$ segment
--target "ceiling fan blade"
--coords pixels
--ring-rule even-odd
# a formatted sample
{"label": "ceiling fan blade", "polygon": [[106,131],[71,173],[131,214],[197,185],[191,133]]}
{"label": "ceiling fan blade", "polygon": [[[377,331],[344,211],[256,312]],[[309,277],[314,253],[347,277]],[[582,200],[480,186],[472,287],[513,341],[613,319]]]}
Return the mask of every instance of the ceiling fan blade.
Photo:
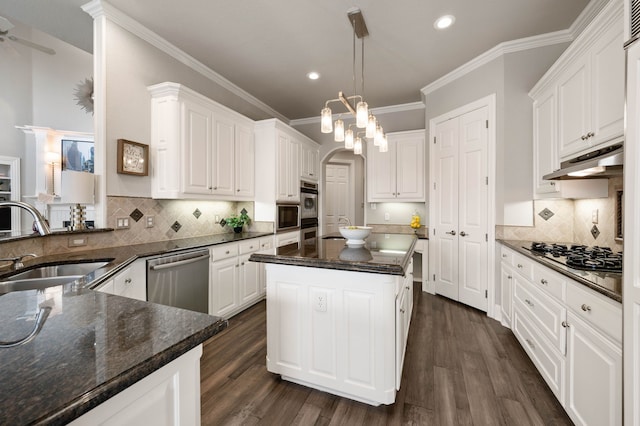
{"label": "ceiling fan blade", "polygon": [[1,16],[0,17],[0,32],[5,32],[14,27],[14,25],[7,19]]}
{"label": "ceiling fan blade", "polygon": [[24,45],[38,50],[51,55],[55,55],[56,54],[55,50],[52,49],[30,41],[11,35],[8,35],[10,36],[6,36],[11,40],[20,43]]}

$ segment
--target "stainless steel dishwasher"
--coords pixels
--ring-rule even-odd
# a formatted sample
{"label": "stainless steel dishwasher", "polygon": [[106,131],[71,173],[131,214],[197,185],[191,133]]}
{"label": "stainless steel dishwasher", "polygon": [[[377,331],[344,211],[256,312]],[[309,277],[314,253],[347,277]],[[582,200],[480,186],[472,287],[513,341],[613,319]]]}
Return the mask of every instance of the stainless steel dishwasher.
{"label": "stainless steel dishwasher", "polygon": [[155,257],[147,260],[147,289],[148,301],[200,312],[208,313],[209,287],[209,253],[207,249],[199,250]]}

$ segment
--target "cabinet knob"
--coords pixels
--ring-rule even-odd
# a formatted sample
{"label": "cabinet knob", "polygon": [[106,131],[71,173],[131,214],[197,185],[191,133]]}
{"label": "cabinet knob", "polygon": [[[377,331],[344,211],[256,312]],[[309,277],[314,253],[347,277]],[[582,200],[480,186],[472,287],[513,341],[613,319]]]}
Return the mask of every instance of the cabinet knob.
{"label": "cabinet knob", "polygon": [[404,309],[400,309],[400,313],[403,314],[405,313],[405,310]]}
{"label": "cabinet knob", "polygon": [[589,137],[585,135],[582,135],[581,138],[583,141],[587,139]]}
{"label": "cabinet knob", "polygon": [[525,339],[526,343],[533,349],[535,349],[535,345],[528,339]]}
{"label": "cabinet knob", "polygon": [[132,279],[130,278],[128,278],[124,280],[125,284],[130,284],[132,281]]}
{"label": "cabinet knob", "polygon": [[460,234],[461,237],[464,237],[468,235],[465,231],[461,231]]}
{"label": "cabinet knob", "polygon": [[240,192],[240,189],[237,189],[237,192]]}
{"label": "cabinet knob", "polygon": [[410,290],[410,287],[408,286],[406,286],[405,289]]}
{"label": "cabinet knob", "polygon": [[517,267],[521,269],[523,268],[523,265],[521,264],[517,264]]}
{"label": "cabinet knob", "polygon": [[587,137],[588,138],[595,136],[595,133],[594,132],[590,132],[586,135]]}
{"label": "cabinet knob", "polygon": [[502,258],[507,258],[507,254],[502,254]]}
{"label": "cabinet knob", "polygon": [[581,307],[582,310],[586,312],[590,312],[591,311],[591,307],[585,304],[582,304]]}
{"label": "cabinet knob", "polygon": [[212,188],[215,190],[216,190],[219,188],[217,187]]}
{"label": "cabinet knob", "polygon": [[569,328],[570,326],[568,322],[566,321],[562,321],[561,325],[565,328]]}
{"label": "cabinet knob", "polygon": [[525,302],[532,308],[536,307],[535,306],[530,300],[526,299],[525,298]]}
{"label": "cabinet knob", "polygon": [[509,275],[506,277],[510,280],[513,278],[511,277],[513,276]]}
{"label": "cabinet knob", "polygon": [[213,188],[211,186],[207,189],[212,190]]}
{"label": "cabinet knob", "polygon": [[547,285],[548,283],[548,281],[547,280],[543,278],[543,279],[540,280],[540,283],[544,285]]}
{"label": "cabinet knob", "polygon": [[551,187],[552,186],[556,186],[556,182],[550,182]]}

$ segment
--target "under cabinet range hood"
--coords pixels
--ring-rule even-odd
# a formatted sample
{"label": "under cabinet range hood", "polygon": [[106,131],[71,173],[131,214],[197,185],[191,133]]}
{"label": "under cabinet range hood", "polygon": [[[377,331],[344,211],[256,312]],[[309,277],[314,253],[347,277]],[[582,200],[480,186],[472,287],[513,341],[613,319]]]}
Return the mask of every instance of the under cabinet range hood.
{"label": "under cabinet range hood", "polygon": [[579,179],[602,178],[621,176],[623,172],[623,162],[624,158],[623,143],[618,144],[596,150],[579,156],[573,159],[562,162],[560,169],[544,176],[543,180],[560,180]]}

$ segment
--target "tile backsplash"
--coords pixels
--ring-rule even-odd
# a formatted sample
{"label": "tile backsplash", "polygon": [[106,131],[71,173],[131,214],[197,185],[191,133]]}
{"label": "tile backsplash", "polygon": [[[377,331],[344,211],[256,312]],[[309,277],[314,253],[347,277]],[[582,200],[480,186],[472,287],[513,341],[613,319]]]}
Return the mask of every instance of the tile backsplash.
{"label": "tile backsplash", "polygon": [[[615,251],[622,251],[622,241],[615,240],[616,230],[616,194],[622,187],[623,177],[609,178],[609,198],[585,199],[573,200],[561,199],[535,200],[534,205],[534,227],[524,227],[496,226],[496,238],[504,239],[555,242],[573,242],[591,246],[595,245],[611,247]],[[597,210],[597,223],[593,224],[596,214]]]}

